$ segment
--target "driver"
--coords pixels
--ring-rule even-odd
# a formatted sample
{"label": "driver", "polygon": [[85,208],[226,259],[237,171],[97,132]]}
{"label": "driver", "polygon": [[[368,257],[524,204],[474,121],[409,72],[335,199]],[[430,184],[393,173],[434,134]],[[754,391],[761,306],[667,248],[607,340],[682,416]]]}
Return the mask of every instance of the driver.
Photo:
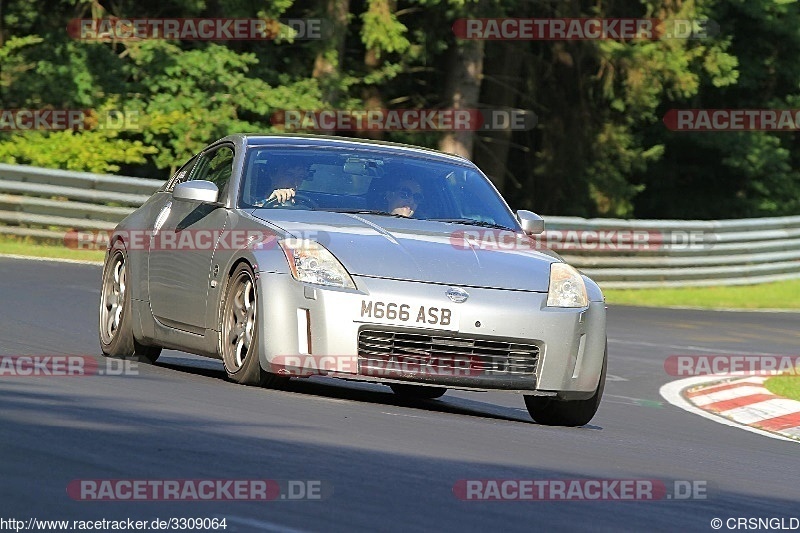
{"label": "driver", "polygon": [[262,205],[275,201],[277,204],[293,203],[297,188],[308,175],[308,166],[303,163],[293,159],[278,159],[268,166],[268,170],[267,174],[273,191],[267,196]]}
{"label": "driver", "polygon": [[388,205],[388,209],[392,214],[407,217],[411,217],[417,209],[419,205],[423,200],[422,188],[416,180],[409,178],[405,178],[394,184],[393,188],[386,193],[386,198]]}

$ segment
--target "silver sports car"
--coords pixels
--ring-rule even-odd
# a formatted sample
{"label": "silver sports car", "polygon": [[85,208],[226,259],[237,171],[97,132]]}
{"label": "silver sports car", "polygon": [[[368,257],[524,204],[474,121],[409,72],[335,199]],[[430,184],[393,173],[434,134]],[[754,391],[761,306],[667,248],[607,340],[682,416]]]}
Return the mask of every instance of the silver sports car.
{"label": "silver sports car", "polygon": [[440,397],[448,389],[521,392],[530,415],[539,423],[572,426],[587,424],[597,411],[603,391],[607,365],[606,308],[600,288],[539,243],[544,221],[529,210],[513,213],[485,175],[468,160],[432,150],[383,142],[303,135],[232,135],[213,143],[182,166],[146,203],[120,223],[111,235],[102,278],[99,333],[104,354],[155,361],[163,347],[221,359],[230,379],[242,384],[278,387],[290,378],[319,375],[388,384],[397,395],[428,400]]}

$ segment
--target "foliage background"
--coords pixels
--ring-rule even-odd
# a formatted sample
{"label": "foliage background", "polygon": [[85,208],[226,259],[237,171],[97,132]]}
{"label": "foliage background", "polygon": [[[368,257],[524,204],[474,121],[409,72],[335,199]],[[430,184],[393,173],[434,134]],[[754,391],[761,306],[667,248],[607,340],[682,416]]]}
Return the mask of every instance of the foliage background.
{"label": "foliage background", "polygon": [[[0,0],[0,109],[55,108],[137,111],[136,129],[46,132],[0,132],[0,161],[163,179],[208,142],[236,131],[281,131],[269,121],[273,112],[288,109],[321,109],[490,107],[531,109],[538,115],[539,125],[530,131],[478,133],[390,132],[377,137],[444,149],[470,157],[484,169],[515,208],[529,208],[544,214],[654,218],[732,218],[800,214],[800,178],[796,132],[671,133],[660,120],[670,108],[800,108],[800,10],[793,0],[610,0],[593,1],[465,0]],[[70,18],[131,17],[324,17],[332,23],[332,37],[324,40],[230,41],[173,41],[79,42],[66,35]],[[720,26],[719,34],[710,38],[619,41],[460,41],[453,36],[452,25],[460,17],[506,17],[650,17],[664,20],[710,18]]]}

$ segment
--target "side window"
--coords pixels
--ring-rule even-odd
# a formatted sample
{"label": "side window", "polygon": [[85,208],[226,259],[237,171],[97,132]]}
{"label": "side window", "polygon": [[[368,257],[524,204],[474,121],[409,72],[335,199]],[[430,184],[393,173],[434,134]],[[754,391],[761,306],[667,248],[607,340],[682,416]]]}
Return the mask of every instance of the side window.
{"label": "side window", "polygon": [[166,192],[172,192],[175,186],[180,183],[187,181],[190,172],[197,161],[197,155],[179,169],[167,182],[162,190]]}
{"label": "side window", "polygon": [[219,198],[222,200],[227,193],[229,186],[233,170],[234,150],[228,146],[223,146],[205,153],[201,155],[191,174],[190,180],[203,180],[210,181],[216,184],[219,190]]}

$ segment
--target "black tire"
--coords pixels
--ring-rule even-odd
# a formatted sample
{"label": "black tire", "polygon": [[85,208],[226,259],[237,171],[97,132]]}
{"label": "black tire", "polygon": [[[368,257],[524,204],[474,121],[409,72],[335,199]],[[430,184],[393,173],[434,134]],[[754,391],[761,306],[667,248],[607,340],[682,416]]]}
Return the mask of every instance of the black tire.
{"label": "black tire", "polygon": [[606,346],[599,383],[592,397],[584,400],[560,400],[556,398],[526,395],[524,398],[527,409],[533,420],[542,425],[576,427],[588,424],[597,412],[603,394],[606,377],[608,355]]}
{"label": "black tire", "polygon": [[229,279],[220,308],[219,326],[220,330],[220,343],[219,350],[228,378],[239,384],[278,388],[286,383],[289,379],[265,371],[260,364],[258,352],[259,331],[257,310],[259,297],[256,279],[251,267],[246,263],[240,263]]}
{"label": "black tire", "polygon": [[439,398],[445,394],[447,389],[443,387],[424,386],[403,384],[391,384],[390,387],[394,393],[401,397],[409,399],[426,400],[430,400]]}
{"label": "black tire", "polygon": [[154,363],[158,359],[162,348],[143,345],[136,340],[133,334],[132,324],[131,299],[127,281],[128,259],[124,245],[121,241],[117,241],[107,255],[103,270],[100,302],[98,332],[102,353],[107,356],[114,357],[135,358],[142,362]]}

